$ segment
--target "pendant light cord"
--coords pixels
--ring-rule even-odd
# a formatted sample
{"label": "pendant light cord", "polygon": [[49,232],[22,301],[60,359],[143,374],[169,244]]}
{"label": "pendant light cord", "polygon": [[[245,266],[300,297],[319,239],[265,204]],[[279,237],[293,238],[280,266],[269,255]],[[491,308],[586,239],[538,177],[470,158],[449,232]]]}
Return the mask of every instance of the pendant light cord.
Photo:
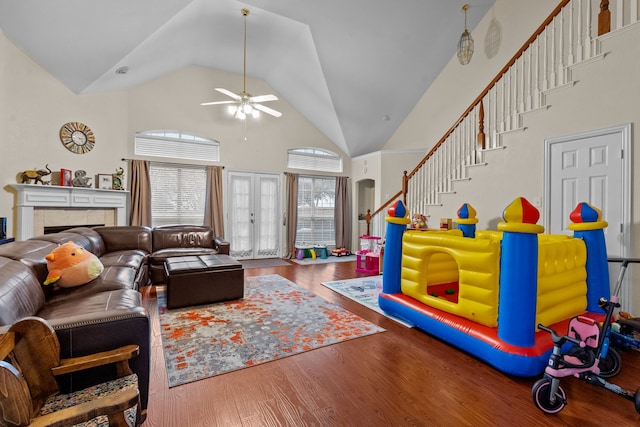
{"label": "pendant light cord", "polygon": [[246,62],[247,50],[246,52],[247,37],[246,26],[247,26],[246,22],[247,18],[246,18],[249,13],[249,9],[242,9],[241,11],[244,17],[244,56],[243,61],[244,65],[243,72],[243,96],[246,92]]}

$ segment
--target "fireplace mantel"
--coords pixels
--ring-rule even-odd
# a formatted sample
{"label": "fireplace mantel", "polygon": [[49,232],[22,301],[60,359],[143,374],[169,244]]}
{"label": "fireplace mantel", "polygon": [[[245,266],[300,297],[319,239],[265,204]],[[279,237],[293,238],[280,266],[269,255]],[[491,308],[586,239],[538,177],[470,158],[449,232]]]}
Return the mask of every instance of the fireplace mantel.
{"label": "fireplace mantel", "polygon": [[30,184],[12,184],[9,186],[16,191],[17,228],[16,240],[24,240],[33,237],[34,212],[35,208],[63,208],[86,209],[115,209],[117,225],[127,225],[126,215],[129,192],[125,191],[75,187],[70,187]]}

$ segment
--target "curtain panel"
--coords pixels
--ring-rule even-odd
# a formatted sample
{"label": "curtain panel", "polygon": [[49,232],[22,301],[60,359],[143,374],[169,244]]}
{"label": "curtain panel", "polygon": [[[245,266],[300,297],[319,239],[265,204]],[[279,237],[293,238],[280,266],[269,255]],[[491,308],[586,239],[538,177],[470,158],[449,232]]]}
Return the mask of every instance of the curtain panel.
{"label": "curtain panel", "polygon": [[285,256],[286,259],[292,259],[296,257],[295,249],[298,209],[298,184],[299,174],[285,172],[286,211],[285,213],[286,217],[286,247],[287,253]]}
{"label": "curtain panel", "polygon": [[204,225],[212,228],[215,236],[224,238],[223,200],[222,169],[224,168],[220,166],[206,166],[206,193],[204,219]]}
{"label": "curtain panel", "polygon": [[142,160],[131,160],[131,208],[129,224],[137,226],[151,226],[152,215],[151,214],[151,189],[149,173],[149,162]]}
{"label": "curtain panel", "polygon": [[351,221],[350,208],[349,185],[348,177],[344,176],[340,176],[336,178],[335,205],[335,234],[336,248],[345,248],[351,251]]}

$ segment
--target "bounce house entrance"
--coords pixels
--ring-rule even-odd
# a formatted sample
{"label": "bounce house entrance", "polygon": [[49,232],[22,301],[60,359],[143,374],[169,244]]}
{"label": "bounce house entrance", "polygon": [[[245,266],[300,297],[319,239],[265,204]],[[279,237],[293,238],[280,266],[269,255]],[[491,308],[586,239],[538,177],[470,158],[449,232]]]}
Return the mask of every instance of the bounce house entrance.
{"label": "bounce house entrance", "polygon": [[423,277],[426,277],[426,286],[427,294],[434,297],[445,299],[453,303],[458,303],[459,287],[459,268],[457,263],[453,257],[445,252],[440,253],[436,253],[429,257],[426,263]]}

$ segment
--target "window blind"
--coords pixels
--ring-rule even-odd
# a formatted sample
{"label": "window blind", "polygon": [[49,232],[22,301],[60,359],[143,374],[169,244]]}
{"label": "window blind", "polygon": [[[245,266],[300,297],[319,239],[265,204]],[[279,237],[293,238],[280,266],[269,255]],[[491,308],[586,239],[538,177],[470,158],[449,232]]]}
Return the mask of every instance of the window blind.
{"label": "window blind", "polygon": [[185,224],[202,225],[204,220],[204,211],[206,184],[206,172],[204,167],[156,163],[152,163],[149,168],[152,198],[152,226],[175,224]]}
{"label": "window blind", "polygon": [[298,186],[298,218],[296,237],[296,245],[309,245],[316,244],[335,245],[335,178],[331,177],[308,177],[300,176]]}

